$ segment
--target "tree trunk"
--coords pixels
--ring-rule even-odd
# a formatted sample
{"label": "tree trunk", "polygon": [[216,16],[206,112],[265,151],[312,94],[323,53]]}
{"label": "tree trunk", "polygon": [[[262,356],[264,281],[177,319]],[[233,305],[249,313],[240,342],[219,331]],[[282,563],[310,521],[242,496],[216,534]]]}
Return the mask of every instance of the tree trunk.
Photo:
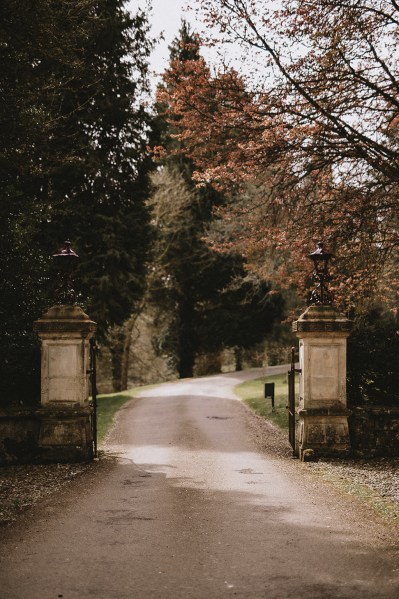
{"label": "tree trunk", "polygon": [[189,378],[193,377],[193,373],[195,357],[196,352],[195,347],[194,314],[194,307],[191,301],[182,301],[179,307],[179,328],[178,337],[179,341],[178,346],[178,368],[179,378]]}
{"label": "tree trunk", "polygon": [[241,371],[242,369],[242,348],[237,346],[235,347],[234,347],[235,367],[235,371]]}
{"label": "tree trunk", "polygon": [[112,387],[115,392],[123,390],[122,383],[122,359],[124,346],[125,334],[124,336],[123,326],[119,326],[113,328],[110,332],[107,341],[111,356]]}
{"label": "tree trunk", "polygon": [[129,319],[124,323],[123,327],[124,331],[124,335],[123,350],[121,358],[121,386],[122,390],[127,389],[128,385],[129,366],[131,345],[132,335],[133,330],[138,317],[141,313],[145,304],[144,301],[139,309],[131,315]]}

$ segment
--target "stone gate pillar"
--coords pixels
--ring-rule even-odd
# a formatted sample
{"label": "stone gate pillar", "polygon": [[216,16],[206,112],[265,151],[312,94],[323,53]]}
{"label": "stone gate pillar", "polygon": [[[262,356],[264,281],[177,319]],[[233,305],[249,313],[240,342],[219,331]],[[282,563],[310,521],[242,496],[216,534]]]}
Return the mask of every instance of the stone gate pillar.
{"label": "stone gate pillar", "polygon": [[40,424],[39,445],[41,460],[49,462],[66,461],[83,461],[91,459],[93,450],[93,439],[91,423],[91,409],[89,405],[89,341],[96,331],[96,325],[77,305],[54,305],[38,320],[34,323],[34,329],[41,340],[42,347],[41,370],[41,407],[39,411]]}
{"label": "stone gate pillar", "polygon": [[299,421],[297,434],[298,440],[299,457],[304,460],[305,450],[313,450],[316,456],[344,456],[350,452],[350,443],[348,425],[348,417],[350,413],[347,408],[346,393],[346,347],[351,328],[351,322],[331,305],[311,305],[293,324],[293,330],[299,339],[300,379]]}

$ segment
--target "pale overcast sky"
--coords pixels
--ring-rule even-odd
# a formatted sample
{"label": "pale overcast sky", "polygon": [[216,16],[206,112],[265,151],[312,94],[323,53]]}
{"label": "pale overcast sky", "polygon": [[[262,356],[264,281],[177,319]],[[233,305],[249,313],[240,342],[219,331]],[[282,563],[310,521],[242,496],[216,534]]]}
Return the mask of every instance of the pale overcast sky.
{"label": "pale overcast sky", "polygon": [[[162,31],[164,35],[165,41],[160,42],[153,54],[151,61],[152,68],[155,72],[160,73],[166,68],[169,56],[168,46],[176,36],[180,28],[181,19],[184,18],[191,23],[195,22],[193,14],[185,11],[185,7],[190,3],[185,0],[152,0],[152,4],[153,8],[151,22],[154,35],[158,36]],[[146,0],[129,0],[127,7],[133,12],[137,11],[137,7],[146,7]]]}

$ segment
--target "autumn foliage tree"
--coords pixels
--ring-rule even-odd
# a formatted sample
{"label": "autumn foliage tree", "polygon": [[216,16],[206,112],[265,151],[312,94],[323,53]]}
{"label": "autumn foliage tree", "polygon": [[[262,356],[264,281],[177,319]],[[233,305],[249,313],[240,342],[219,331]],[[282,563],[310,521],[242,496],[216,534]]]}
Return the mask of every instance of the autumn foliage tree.
{"label": "autumn foliage tree", "polygon": [[186,139],[181,133],[184,124],[179,113],[172,111],[169,103],[176,89],[181,87],[187,69],[199,70],[203,64],[198,36],[183,22],[179,35],[170,47],[170,62],[158,90],[152,144],[159,170],[153,175],[153,192],[149,200],[152,215],[153,235],[152,260],[149,267],[147,300],[170,312],[172,326],[157,345],[174,357],[179,377],[192,376],[195,361],[199,354],[215,351],[234,346],[247,347],[261,340],[281,313],[282,304],[281,297],[272,293],[270,285],[256,277],[247,277],[243,256],[236,250],[219,253],[204,241],[215,221],[214,209],[224,204],[226,198],[211,186],[205,184],[197,189],[193,177],[194,164],[186,151]]}
{"label": "autumn foliage tree", "polygon": [[399,6],[388,0],[376,2],[348,0],[301,0],[286,2],[268,2],[261,0],[202,0],[201,5],[209,26],[214,28],[213,42],[234,41],[241,45],[246,58],[242,72],[227,67],[213,74],[203,60],[184,64],[169,99],[172,117],[180,125],[180,136],[197,167],[196,180],[240,193],[250,183],[252,193],[244,205],[237,200],[227,213],[240,223],[235,240],[259,266],[261,253],[274,252],[273,270],[277,280],[303,287],[306,255],[320,238],[325,240],[335,255],[334,290],[337,301],[342,307],[368,305],[376,296],[393,306],[398,299],[398,203],[397,196],[399,169],[398,126],[398,102],[399,76],[397,54],[399,31]]}

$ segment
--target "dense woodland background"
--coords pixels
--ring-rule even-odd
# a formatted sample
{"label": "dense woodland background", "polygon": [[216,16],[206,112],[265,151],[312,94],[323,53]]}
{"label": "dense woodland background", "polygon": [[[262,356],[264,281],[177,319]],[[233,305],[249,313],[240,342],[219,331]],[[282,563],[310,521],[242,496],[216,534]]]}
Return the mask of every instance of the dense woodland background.
{"label": "dense woodland background", "polygon": [[335,255],[332,286],[337,306],[355,320],[349,344],[348,386],[350,403],[399,403],[398,269],[399,87],[398,57],[399,7],[391,1],[368,2],[313,0],[280,3],[238,0],[201,2],[214,45],[239,40],[246,58],[242,72],[227,65],[213,70],[201,56],[201,44],[208,43],[184,23],[170,49],[170,60],[153,101],[149,89],[149,58],[154,45],[146,13],[128,14],[123,0],[3,1],[0,7],[0,273],[0,372],[3,408],[30,407],[39,401],[39,346],[31,324],[53,303],[56,276],[50,255],[68,238],[80,257],[76,280],[80,303],[99,325],[98,336],[115,390],[131,384],[214,372],[228,364],[234,368],[285,359],[291,342],[289,319],[299,314],[309,294],[311,266],[305,258],[321,238]]}

